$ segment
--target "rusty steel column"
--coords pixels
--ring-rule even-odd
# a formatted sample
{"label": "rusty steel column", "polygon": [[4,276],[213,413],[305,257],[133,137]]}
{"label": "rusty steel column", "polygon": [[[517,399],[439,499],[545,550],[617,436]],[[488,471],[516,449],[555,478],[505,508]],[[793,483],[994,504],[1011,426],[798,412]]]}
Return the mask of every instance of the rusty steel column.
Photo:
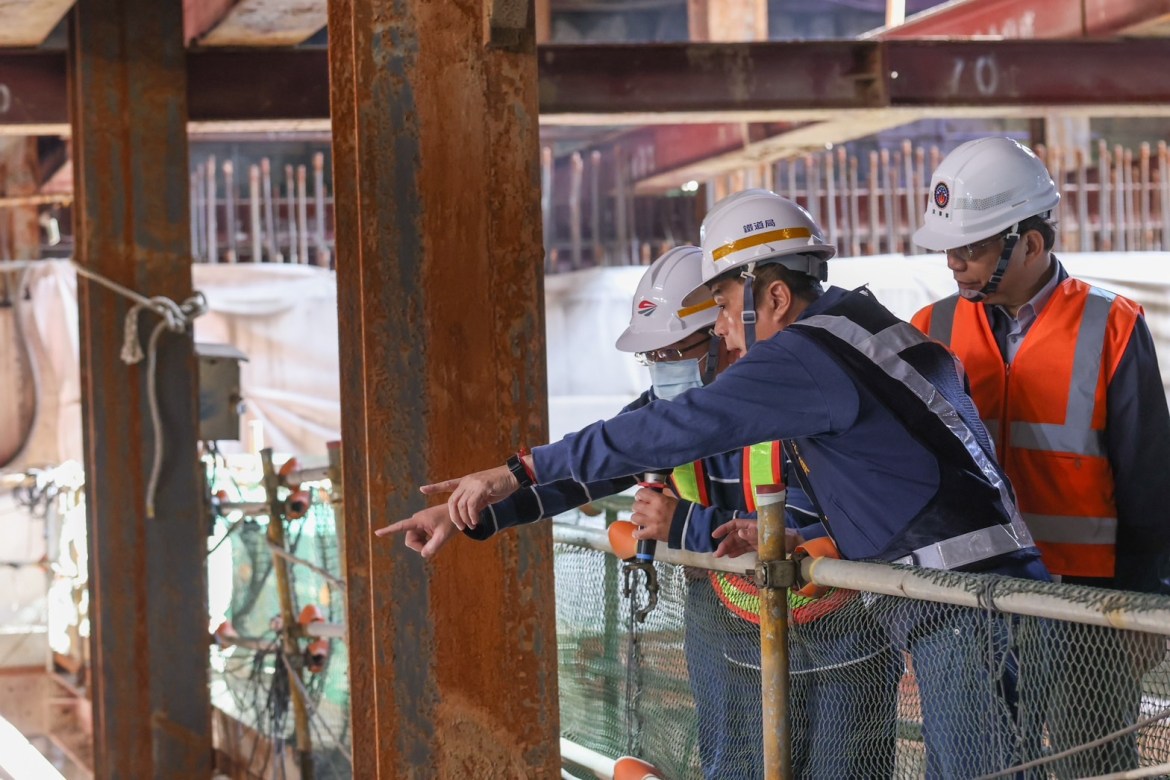
{"label": "rusty steel column", "polygon": [[371,531],[425,506],[417,485],[499,464],[520,445],[540,443],[547,437],[538,144],[537,74],[531,2],[437,3],[420,0],[329,0],[330,64],[335,182],[347,572],[355,776],[365,778],[424,777],[514,778],[559,776],[556,646],[550,531],[542,524],[482,544],[457,537],[429,564],[394,539],[374,539]]}
{"label": "rusty steel column", "polygon": [[[90,570],[95,775],[99,778],[207,778],[211,771],[205,554],[208,522],[203,512],[196,451],[197,398],[192,334],[163,333],[159,341],[156,383],[165,439],[164,458],[155,501],[155,518],[146,518],[145,495],[153,459],[153,432],[147,396],[145,362],[129,367],[120,360],[124,319],[131,302],[94,283],[78,278],[80,343]],[[72,21],[70,60],[77,259],[82,266],[148,296],[164,295],[180,303],[191,295],[189,233],[186,75],[181,3],[150,0],[78,0]],[[159,319],[146,312],[139,317],[143,345]]]}

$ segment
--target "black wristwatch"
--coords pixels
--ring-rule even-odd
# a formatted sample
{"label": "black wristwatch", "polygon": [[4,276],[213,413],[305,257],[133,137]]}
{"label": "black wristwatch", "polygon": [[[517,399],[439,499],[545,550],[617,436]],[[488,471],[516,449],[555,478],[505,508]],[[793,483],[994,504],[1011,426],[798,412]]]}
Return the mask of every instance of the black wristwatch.
{"label": "black wristwatch", "polygon": [[522,455],[526,453],[522,450],[521,452],[514,454],[508,458],[506,464],[509,470],[515,477],[521,489],[534,486],[535,483],[528,469],[522,459]]}

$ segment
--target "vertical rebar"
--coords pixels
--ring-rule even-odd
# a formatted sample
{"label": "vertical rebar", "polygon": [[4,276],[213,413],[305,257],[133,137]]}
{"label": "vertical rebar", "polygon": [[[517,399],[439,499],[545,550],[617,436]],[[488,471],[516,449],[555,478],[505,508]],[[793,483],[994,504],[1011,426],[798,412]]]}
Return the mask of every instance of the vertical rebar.
{"label": "vertical rebar", "polygon": [[330,252],[326,242],[325,202],[324,153],[318,152],[313,156],[314,182],[314,207],[315,229],[316,263],[319,267],[330,268]]}
{"label": "vertical rebar", "polygon": [[574,152],[571,158],[569,203],[570,221],[571,267],[575,271],[581,268],[582,248],[581,201],[581,194],[583,175],[583,160],[580,152]]}
{"label": "vertical rebar", "polygon": [[249,167],[249,206],[251,253],[251,262],[256,263],[263,262],[261,223],[260,168],[254,164]]}
{"label": "vertical rebar", "polygon": [[608,261],[604,252],[601,231],[601,195],[600,186],[601,152],[595,149],[590,156],[590,222],[593,262],[595,266],[607,265]]}
{"label": "vertical rebar", "polygon": [[237,230],[237,216],[236,211],[234,169],[232,161],[228,160],[223,162],[225,211],[225,227],[227,240],[225,254],[225,262],[234,263],[238,262],[237,241],[238,237]]}
{"label": "vertical rebar", "polygon": [[1087,162],[1084,148],[1077,148],[1075,155],[1077,189],[1078,193],[1077,202],[1077,228],[1079,235],[1079,249],[1083,252],[1091,251],[1092,247],[1091,225],[1089,220],[1087,170]]}
{"label": "vertical rebar", "polygon": [[882,148],[880,157],[883,188],[882,198],[885,216],[887,250],[892,253],[899,251],[900,243],[898,236],[898,215],[896,191],[897,181],[897,165],[896,158],[892,163],[890,151]]}
{"label": "vertical rebar", "polygon": [[821,156],[824,169],[824,176],[826,187],[826,211],[827,215],[826,226],[830,243],[839,246],[839,238],[837,214],[836,189],[836,183],[834,167],[834,156],[832,151],[827,151]]}
{"label": "vertical rebar", "polygon": [[305,264],[309,263],[308,248],[307,190],[307,168],[303,164],[296,167],[296,184],[297,204],[296,217],[298,226],[299,246],[298,256],[300,263]]}
{"label": "vertical rebar", "polygon": [[849,193],[850,204],[851,242],[851,256],[856,257],[861,256],[861,229],[860,206],[859,177],[859,161],[857,157],[851,155],[849,159],[848,174],[849,178],[847,189]]}
{"label": "vertical rebar", "polygon": [[615,199],[614,206],[617,250],[614,258],[619,265],[633,264],[629,242],[628,213],[625,188],[625,171],[628,166],[625,151],[621,146],[614,146]]}
{"label": "vertical rebar", "polygon": [[286,223],[288,227],[287,233],[288,239],[288,256],[289,262],[295,264],[299,262],[298,253],[298,238],[296,214],[296,190],[294,170],[292,164],[285,164],[285,195],[284,202]]}
{"label": "vertical rebar", "polygon": [[841,236],[837,245],[843,254],[847,252],[847,238],[852,230],[851,219],[849,212],[848,159],[848,155],[844,146],[837,146],[836,151],[836,174],[838,178],[837,188],[839,201],[838,211],[840,215],[840,222]]}
{"label": "vertical rebar", "polygon": [[1149,142],[1143,142],[1140,147],[1139,190],[1140,242],[1137,248],[1148,251],[1153,248],[1153,229],[1151,221],[1151,148]]}
{"label": "vertical rebar", "polygon": [[880,252],[879,219],[880,201],[879,158],[878,152],[872,150],[869,154],[869,166],[868,177],[869,195],[868,199],[869,213],[869,253],[875,255]]}
{"label": "vertical rebar", "polygon": [[1170,246],[1170,151],[1165,141],[1159,141],[1158,148],[1158,169],[1159,175],[1158,186],[1159,201],[1161,216],[1161,239],[1158,249],[1165,252]]}
{"label": "vertical rebar", "polygon": [[[760,599],[762,713],[763,721],[765,780],[789,780],[793,776],[791,736],[789,658],[788,587],[774,583],[758,583]],[[783,485],[759,485],[756,500],[758,515],[758,559],[762,567],[785,560],[787,554],[785,540],[785,490]]]}
{"label": "vertical rebar", "polygon": [[904,140],[902,146],[902,156],[904,183],[905,222],[907,231],[906,254],[916,254],[917,252],[913,239],[917,224],[918,215],[921,201],[918,200],[918,188],[915,176],[914,159],[914,150],[910,141]]}
{"label": "vertical rebar", "polygon": [[217,170],[215,155],[211,155],[208,160],[206,167],[206,220],[207,242],[207,262],[212,263],[218,262],[217,190],[216,174]]}
{"label": "vertical rebar", "polygon": [[1104,140],[1100,140],[1098,144],[1098,175],[1099,251],[1110,251],[1113,247],[1111,212],[1112,198],[1111,189],[1111,175],[1108,146]]}
{"label": "vertical rebar", "polygon": [[279,263],[285,261],[277,246],[276,225],[270,160],[266,157],[261,160],[262,195],[264,207],[264,225],[266,249],[269,261]]}
{"label": "vertical rebar", "polygon": [[1113,208],[1115,217],[1114,226],[1114,251],[1127,251],[1127,228],[1129,216],[1126,211],[1126,178],[1124,170],[1125,166],[1125,153],[1120,145],[1115,145],[1112,161],[1113,162],[1112,181],[1114,201]]}
{"label": "vertical rebar", "polygon": [[820,225],[820,173],[816,158],[810,154],[806,154],[803,159],[807,195],[808,209],[813,221]]}

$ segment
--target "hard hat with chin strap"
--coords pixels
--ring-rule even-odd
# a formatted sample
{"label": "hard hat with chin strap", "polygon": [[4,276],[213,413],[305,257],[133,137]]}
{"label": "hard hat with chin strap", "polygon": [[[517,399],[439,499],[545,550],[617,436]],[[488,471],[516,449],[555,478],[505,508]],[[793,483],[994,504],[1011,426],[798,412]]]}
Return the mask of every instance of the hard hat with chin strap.
{"label": "hard hat with chin strap", "polygon": [[700,232],[703,260],[703,284],[737,268],[745,279],[743,317],[746,346],[750,347],[755,339],[755,306],[751,281],[756,266],[767,263],[776,263],[820,281],[827,280],[827,260],[836,255],[836,248],[827,242],[821,229],[806,210],[794,202],[765,189],[748,189],[725,198],[715,205],[703,220]]}
{"label": "hard hat with chin strap", "polygon": [[732,195],[718,202],[703,220],[700,231],[703,260],[702,281],[706,283],[729,270],[763,262],[777,262],[822,281],[828,278],[824,262],[836,254],[836,248],[827,242],[821,229],[806,210],[794,202],[765,189],[748,189]]}
{"label": "hard hat with chin strap", "polygon": [[980,301],[995,293],[1006,271],[1019,237],[1019,225],[1023,220],[1036,216],[1048,217],[1060,202],[1060,196],[1045,166],[1034,153],[1009,137],[981,138],[962,144],[945,158],[933,174],[922,225],[914,234],[915,243],[929,250],[945,251],[968,245],[1003,234],[1005,241],[998,263],[986,285],[978,291],[967,291],[962,294],[970,300]]}
{"label": "hard hat with chin strap", "polygon": [[693,246],[680,246],[668,251],[652,263],[639,281],[633,300],[629,325],[617,340],[616,349],[636,353],[665,348],[691,334],[712,327],[719,312],[710,293],[701,283],[701,249]]}
{"label": "hard hat with chin strap", "polygon": [[970,244],[997,235],[1029,217],[1048,214],[1059,204],[1060,196],[1048,171],[1035,154],[1012,139],[1004,137],[980,138],[963,144],[945,157],[933,174],[922,226],[914,234],[914,242],[927,249],[942,251]]}

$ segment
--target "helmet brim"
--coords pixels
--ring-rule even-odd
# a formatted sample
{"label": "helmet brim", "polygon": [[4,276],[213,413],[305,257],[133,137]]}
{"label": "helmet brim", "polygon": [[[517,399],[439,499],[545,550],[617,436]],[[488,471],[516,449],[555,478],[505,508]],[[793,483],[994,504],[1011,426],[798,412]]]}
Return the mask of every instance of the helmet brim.
{"label": "helmet brim", "polygon": [[950,234],[939,232],[924,226],[917,229],[914,233],[912,238],[914,243],[923,248],[933,251],[941,252],[972,242]]}
{"label": "helmet brim", "polygon": [[[685,337],[684,333],[680,331],[679,335],[665,334],[661,332],[651,333],[634,333],[627,327],[614,344],[617,350],[629,353],[636,353],[665,348],[679,339]],[[669,335],[674,336],[665,341],[663,340]]]}

